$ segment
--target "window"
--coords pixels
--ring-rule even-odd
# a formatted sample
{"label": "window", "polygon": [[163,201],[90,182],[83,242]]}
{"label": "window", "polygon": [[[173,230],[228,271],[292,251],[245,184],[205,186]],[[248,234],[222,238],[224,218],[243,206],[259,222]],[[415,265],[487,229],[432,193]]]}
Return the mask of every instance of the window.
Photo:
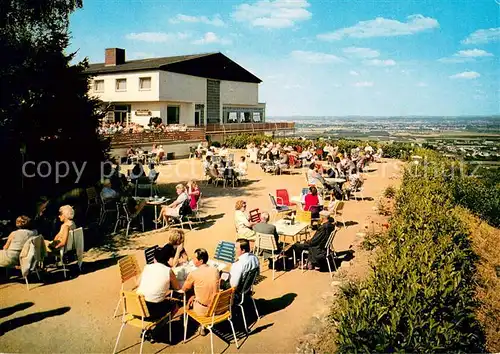
{"label": "window", "polygon": [[260,116],[260,112],[253,112],[253,121],[256,122],[260,122],[261,120]]}
{"label": "window", "polygon": [[116,79],[116,91],[126,91],[126,83],[127,83],[126,79]]}
{"label": "window", "polygon": [[228,119],[227,123],[238,123],[237,112],[229,112]]}
{"label": "window", "polygon": [[179,124],[179,115],[180,107],[178,106],[168,106],[167,109],[167,124]]}
{"label": "window", "polygon": [[104,92],[104,80],[94,80],[94,87],[93,85],[94,92]]}
{"label": "window", "polygon": [[143,78],[139,78],[139,90],[151,90],[151,77],[141,77]]}

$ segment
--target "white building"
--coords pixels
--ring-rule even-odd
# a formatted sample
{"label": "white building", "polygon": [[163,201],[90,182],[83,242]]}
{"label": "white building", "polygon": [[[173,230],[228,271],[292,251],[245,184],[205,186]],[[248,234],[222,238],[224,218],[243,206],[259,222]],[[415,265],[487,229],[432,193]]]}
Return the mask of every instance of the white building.
{"label": "white building", "polygon": [[189,126],[204,126],[208,124],[255,123],[265,121],[265,104],[258,102],[258,90],[261,80],[257,77],[221,53],[211,53],[126,61],[124,49],[110,48],[105,50],[105,62],[90,65],[86,72],[92,76],[90,93],[112,107],[105,119],[111,122],[135,122],[146,126],[152,117],[160,117],[165,124],[185,124]]}

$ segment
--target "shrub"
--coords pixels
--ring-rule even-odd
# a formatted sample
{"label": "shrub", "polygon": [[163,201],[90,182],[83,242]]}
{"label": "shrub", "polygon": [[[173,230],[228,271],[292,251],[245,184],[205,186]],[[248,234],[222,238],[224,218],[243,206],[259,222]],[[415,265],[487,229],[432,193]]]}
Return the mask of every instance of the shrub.
{"label": "shrub", "polygon": [[384,197],[389,198],[393,198],[396,194],[396,189],[392,186],[388,186],[384,191]]}
{"label": "shrub", "polygon": [[484,333],[474,313],[478,305],[475,300],[476,268],[477,257],[471,249],[467,228],[456,211],[453,193],[448,176],[437,173],[424,173],[424,169],[430,165],[440,171],[442,165],[450,167],[453,162],[440,160],[437,155],[430,155],[425,165],[416,165],[416,174],[405,171],[401,188],[397,196],[395,212],[392,218],[387,240],[378,243],[380,247],[372,275],[366,281],[343,288],[332,318],[337,322],[337,348],[339,352],[481,352],[485,350],[485,340]]}

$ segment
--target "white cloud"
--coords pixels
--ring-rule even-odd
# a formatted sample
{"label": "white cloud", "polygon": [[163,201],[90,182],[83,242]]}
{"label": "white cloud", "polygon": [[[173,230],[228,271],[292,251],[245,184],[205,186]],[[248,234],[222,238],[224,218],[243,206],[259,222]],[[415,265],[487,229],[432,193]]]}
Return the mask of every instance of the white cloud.
{"label": "white cloud", "polygon": [[485,57],[489,57],[493,56],[493,54],[481,49],[471,49],[469,50],[463,50],[459,51],[452,56],[438,59],[439,62],[446,63],[462,63],[475,61],[475,58]]}
{"label": "white cloud", "polygon": [[484,50],[478,49],[472,49],[470,50],[462,50],[456,53],[455,56],[462,57],[486,57],[493,56],[493,54],[488,52]]}
{"label": "white cloud", "polygon": [[211,20],[209,17],[205,16],[193,16],[181,14],[177,14],[175,17],[170,19],[169,22],[175,24],[183,22],[188,23],[200,23],[221,27],[225,25],[224,21],[221,19],[220,15],[215,15]]}
{"label": "white cloud", "polygon": [[313,16],[307,9],[310,5],[307,0],[260,0],[252,4],[245,3],[237,6],[235,10],[232,14],[232,18],[239,22],[250,23],[253,27],[276,28],[285,28],[294,26],[298,22],[309,20]]}
{"label": "white cloud", "polygon": [[353,76],[359,76],[360,74],[356,71],[352,70],[348,72],[350,73],[349,74]]}
{"label": "white cloud", "polygon": [[475,79],[481,76],[479,73],[472,71],[466,71],[464,72],[455,74],[450,76],[451,79]]}
{"label": "white cloud", "polygon": [[373,87],[374,85],[374,83],[372,82],[364,81],[362,82],[357,82],[352,85],[352,86],[357,87]]}
{"label": "white cloud", "polygon": [[392,66],[396,65],[396,62],[394,60],[390,59],[385,60],[375,59],[371,59],[373,60],[368,60],[364,61],[364,65],[377,66],[383,67],[388,66]]}
{"label": "white cloud", "polygon": [[377,50],[369,49],[371,48],[355,47],[348,47],[343,49],[343,52],[348,55],[363,58],[374,58],[379,56],[380,54]]}
{"label": "white cloud", "polygon": [[415,86],[420,87],[427,87],[428,85],[424,82],[420,82]]}
{"label": "white cloud", "polygon": [[323,64],[337,62],[342,62],[343,60],[335,55],[319,52],[305,51],[298,50],[290,52],[293,58],[302,62],[313,64]]}
{"label": "white cloud", "polygon": [[141,32],[139,33],[130,33],[126,35],[126,39],[155,43],[172,42],[174,41],[186,39],[190,37],[190,35],[186,33],[182,33],[180,32],[176,33],[156,32]]}
{"label": "white cloud", "polygon": [[218,37],[214,32],[208,32],[204,34],[204,35],[201,39],[195,40],[191,43],[198,45],[217,44],[224,45],[228,45],[232,43],[230,40]]}
{"label": "white cloud", "polygon": [[285,85],[284,88],[287,89],[298,89],[304,87],[299,84],[288,84],[290,85]]}
{"label": "white cloud", "polygon": [[500,40],[500,27],[495,28],[483,29],[477,30],[460,42],[463,44],[482,44]]}
{"label": "white cloud", "polygon": [[427,30],[438,28],[439,24],[437,20],[432,18],[426,17],[419,14],[407,16],[407,21],[405,22],[379,17],[375,19],[366,21],[361,21],[353,26],[340,29],[332,32],[320,34],[317,36],[319,39],[332,41],[350,37],[355,38],[389,37],[396,36],[410,35]]}

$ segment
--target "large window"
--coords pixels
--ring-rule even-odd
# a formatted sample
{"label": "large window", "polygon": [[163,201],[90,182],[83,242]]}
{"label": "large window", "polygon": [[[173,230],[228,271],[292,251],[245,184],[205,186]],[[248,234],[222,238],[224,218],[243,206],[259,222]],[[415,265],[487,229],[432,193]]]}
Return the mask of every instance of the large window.
{"label": "large window", "polygon": [[94,92],[104,92],[104,80],[94,80],[94,83],[93,88]]}
{"label": "large window", "polygon": [[116,91],[126,91],[127,87],[127,80],[125,79],[116,79]]}
{"label": "large window", "polygon": [[239,113],[235,112],[230,112],[229,111],[228,116],[227,122],[230,123],[238,123],[238,119],[237,114]]}
{"label": "large window", "polygon": [[168,106],[167,109],[167,124],[179,124],[179,119],[180,107],[178,106]]}
{"label": "large window", "polygon": [[151,77],[141,77],[143,78],[139,78],[139,90],[151,90]]}

